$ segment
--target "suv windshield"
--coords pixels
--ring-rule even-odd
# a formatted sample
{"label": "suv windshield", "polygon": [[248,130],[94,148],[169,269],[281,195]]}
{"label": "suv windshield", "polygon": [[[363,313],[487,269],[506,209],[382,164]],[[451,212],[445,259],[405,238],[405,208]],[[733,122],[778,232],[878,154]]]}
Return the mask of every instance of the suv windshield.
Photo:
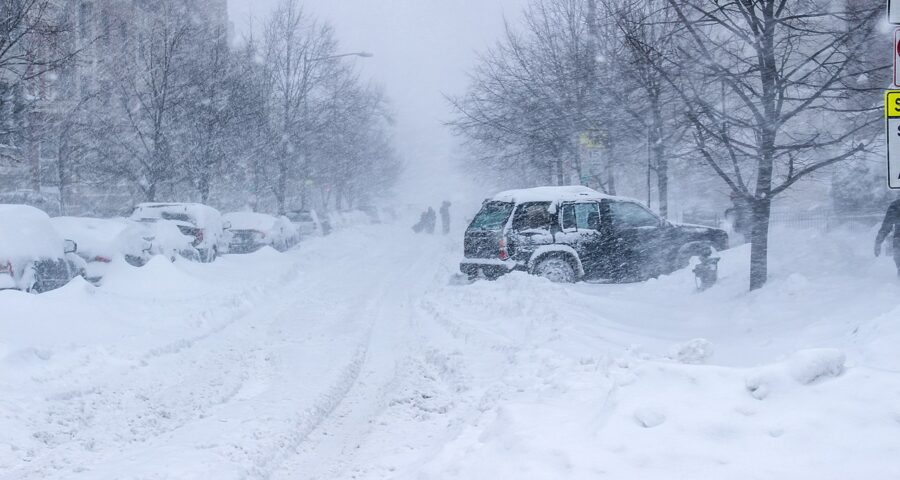
{"label": "suv windshield", "polygon": [[512,203],[491,201],[484,204],[482,208],[472,221],[468,229],[487,230],[500,230],[506,222],[514,206]]}

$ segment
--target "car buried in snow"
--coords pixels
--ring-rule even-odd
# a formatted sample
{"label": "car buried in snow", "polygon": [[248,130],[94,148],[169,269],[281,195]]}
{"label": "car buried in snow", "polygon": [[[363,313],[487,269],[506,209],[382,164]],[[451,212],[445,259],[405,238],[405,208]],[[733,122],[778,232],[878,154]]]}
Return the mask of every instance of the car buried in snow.
{"label": "car buried in snow", "polygon": [[692,256],[703,256],[728,247],[728,234],[720,229],[696,225],[676,224],[660,218],[639,202],[626,198],[602,194],[586,187],[570,186],[566,187],[540,187],[502,192],[485,201],[464,234],[464,258],[460,264],[460,271],[472,278],[482,277],[494,279],[512,270],[521,270],[559,282],[572,282],[582,279],[617,281],[637,281],[669,273],[687,266]]}
{"label": "car buried in snow", "polygon": [[285,216],[298,227],[300,234],[305,237],[321,234],[327,234],[328,232],[324,231],[324,227],[316,211],[312,210],[292,210],[285,213]]}
{"label": "car buried in snow", "polygon": [[226,235],[228,248],[227,252],[233,254],[242,254],[254,252],[266,246],[270,246],[278,251],[285,251],[296,245],[300,239],[299,227],[284,216],[275,216],[253,212],[234,212],[223,214],[224,221],[231,226],[226,230]]}
{"label": "car buried in snow", "polygon": [[76,255],[77,244],[69,239],[63,240],[52,226],[49,216],[44,212],[31,206],[3,204],[0,208],[0,290],[13,289],[36,293],[41,293],[61,287],[77,276],[84,276],[86,263]]}
{"label": "car buried in snow", "polygon": [[74,240],[78,246],[78,255],[87,262],[86,279],[94,283],[100,282],[108,266],[116,257],[121,256],[130,264],[138,267],[144,265],[152,255],[152,237],[147,235],[145,225],[120,218],[99,218],[62,216],[50,218],[52,225],[62,236]]}
{"label": "car buried in snow", "polygon": [[[206,205],[193,203],[142,203],[135,207],[129,219],[149,224],[156,223],[173,223],[183,235],[192,238],[190,250],[182,250],[178,253],[186,258],[195,259],[204,262],[213,262],[226,246],[223,232],[230,226],[223,220],[220,211]],[[196,252],[196,259],[190,255],[190,251]]]}

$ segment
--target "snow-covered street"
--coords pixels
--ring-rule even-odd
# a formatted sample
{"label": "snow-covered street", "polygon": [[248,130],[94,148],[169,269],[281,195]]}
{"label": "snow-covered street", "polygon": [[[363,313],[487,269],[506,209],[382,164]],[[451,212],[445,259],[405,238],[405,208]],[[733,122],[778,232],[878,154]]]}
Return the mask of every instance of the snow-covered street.
{"label": "snow-covered street", "polygon": [[748,296],[745,247],[724,253],[721,284],[699,295],[687,270],[636,285],[556,284],[517,272],[495,281],[456,286],[451,280],[461,254],[458,236],[414,236],[404,227],[375,224],[316,238],[283,255],[269,249],[208,264],[156,259],[141,269],[117,264],[99,288],[78,279],[60,290],[37,296],[13,291],[0,291],[0,479],[330,478],[895,478],[900,475],[900,311],[892,266],[864,256],[853,233],[839,232],[807,239],[804,253],[782,241],[772,255],[780,259],[769,288]]}

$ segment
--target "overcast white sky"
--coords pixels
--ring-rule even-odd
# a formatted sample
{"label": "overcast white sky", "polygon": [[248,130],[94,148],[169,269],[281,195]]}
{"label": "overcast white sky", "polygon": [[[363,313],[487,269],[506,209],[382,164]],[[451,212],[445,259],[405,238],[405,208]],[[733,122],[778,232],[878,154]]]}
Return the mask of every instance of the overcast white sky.
{"label": "overcast white sky", "polygon": [[[357,60],[363,73],[384,86],[392,102],[397,119],[398,146],[407,164],[407,175],[399,190],[403,192],[402,200],[417,203],[435,203],[441,199],[458,197],[459,178],[451,168],[454,139],[441,123],[450,117],[450,111],[441,93],[461,93],[466,87],[466,73],[476,61],[476,54],[495,42],[502,33],[504,15],[511,19],[516,19],[527,0],[306,0],[301,2],[307,11],[335,26],[343,51],[369,51],[375,54],[373,58]],[[262,23],[278,0],[228,0],[230,17],[238,34],[246,32],[252,16],[254,25]]]}

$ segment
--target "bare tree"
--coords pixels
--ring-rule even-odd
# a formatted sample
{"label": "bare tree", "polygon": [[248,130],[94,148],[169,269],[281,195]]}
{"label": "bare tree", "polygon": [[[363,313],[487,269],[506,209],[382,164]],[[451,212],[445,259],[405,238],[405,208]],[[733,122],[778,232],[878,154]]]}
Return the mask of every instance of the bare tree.
{"label": "bare tree", "polygon": [[187,66],[190,92],[181,107],[184,124],[181,133],[185,148],[179,164],[193,187],[199,193],[201,202],[208,204],[214,181],[222,174],[222,168],[231,152],[235,150],[234,141],[242,136],[235,129],[237,121],[246,120],[249,112],[240,110],[242,103],[239,97],[247,94],[237,76],[241,73],[237,68],[235,55],[230,50],[224,25],[210,25],[198,34],[191,50],[191,61]]}
{"label": "bare tree", "polygon": [[110,140],[116,145],[112,155],[100,167],[105,175],[126,180],[140,191],[143,198],[148,201],[156,200],[161,188],[166,185],[170,186],[182,177],[177,167],[176,143],[179,109],[190,92],[187,74],[187,53],[194,27],[189,9],[178,1],[156,0],[145,4],[141,13],[145,21],[134,25],[134,30],[125,38],[110,42],[115,61],[110,64],[108,73],[118,109],[109,119]]}
{"label": "bare tree", "polygon": [[[883,4],[836,3],[825,0],[734,0],[711,3],[697,0],[667,0],[673,16],[688,43],[680,51],[680,65],[691,66],[694,82],[684,87],[671,83],[683,96],[695,132],[696,146],[707,166],[752,207],[751,289],[761,288],[766,281],[769,223],[772,200],[804,178],[866,150],[878,135],[879,105],[874,102],[862,105],[848,101],[859,92],[874,88],[858,80],[883,69],[855,61],[875,38],[875,19],[883,13]],[[728,98],[723,107],[710,93],[722,84]],[[660,53],[653,65],[664,74],[671,66]]]}
{"label": "bare tree", "polygon": [[[48,100],[47,74],[72,61],[78,52],[66,42],[70,28],[57,2],[50,0],[0,0],[0,161],[20,162],[23,156],[23,149],[35,149],[39,120],[34,112],[36,103]],[[27,156],[37,156],[36,150]],[[35,176],[39,184],[39,173]]]}
{"label": "bare tree", "polygon": [[268,74],[268,87],[271,97],[271,122],[278,136],[278,148],[275,154],[274,178],[271,185],[280,214],[285,211],[289,186],[292,181],[299,182],[302,207],[306,204],[307,183],[310,179],[310,167],[306,134],[314,123],[313,116],[316,112],[312,105],[317,90],[337,67],[338,62],[335,58],[336,42],[332,28],[326,24],[321,24],[306,15],[296,0],[284,0],[274,11],[266,27],[264,39],[264,61]]}
{"label": "bare tree", "polygon": [[583,182],[587,176],[579,154],[578,141],[582,133],[598,130],[601,126],[596,124],[596,51],[590,31],[588,4],[581,0],[538,0],[524,14],[524,33],[519,34],[508,23],[503,41],[482,57],[471,77],[470,89],[464,97],[448,99],[459,114],[450,124],[457,132],[494,153],[489,159],[501,169],[514,168],[540,172],[544,182],[562,184]]}
{"label": "bare tree", "polygon": [[[665,0],[636,1],[632,0],[617,1],[607,0],[604,4],[604,20],[615,28],[611,32],[616,38],[606,42],[622,53],[611,59],[617,61],[616,69],[621,83],[625,87],[619,95],[611,96],[616,102],[616,109],[629,115],[632,121],[645,134],[648,156],[648,174],[655,174],[658,192],[659,212],[663,218],[668,218],[669,206],[670,158],[677,149],[685,132],[684,109],[682,99],[671,87],[682,82],[681,69],[678,62],[674,61],[678,44],[682,40],[677,25],[669,21],[671,10]],[[655,56],[663,54],[670,61],[665,70],[654,67]]]}

